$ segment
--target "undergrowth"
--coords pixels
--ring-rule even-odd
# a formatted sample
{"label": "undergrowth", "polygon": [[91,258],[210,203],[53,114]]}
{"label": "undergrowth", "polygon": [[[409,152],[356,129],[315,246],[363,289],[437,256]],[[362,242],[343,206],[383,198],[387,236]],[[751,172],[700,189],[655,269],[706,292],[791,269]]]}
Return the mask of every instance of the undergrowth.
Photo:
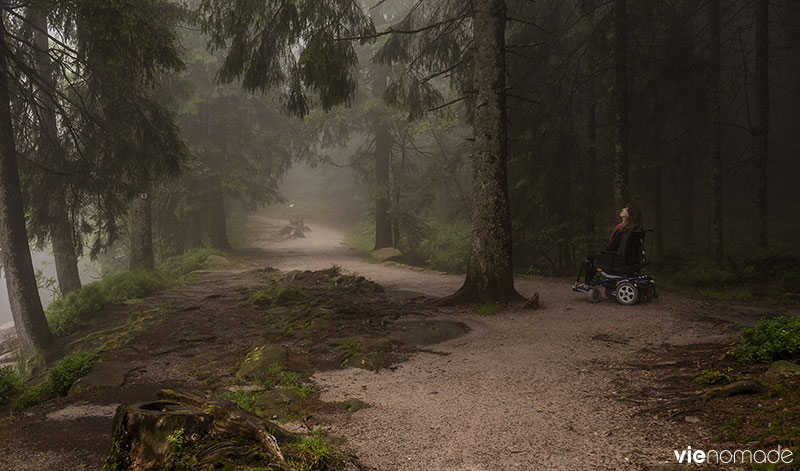
{"label": "undergrowth", "polygon": [[[469,247],[471,226],[466,222],[452,222],[432,221],[425,223],[419,221],[414,229],[402,234],[396,246],[403,254],[403,261],[409,265],[423,267],[434,270],[460,274],[465,273],[469,254]],[[346,233],[344,240],[345,245],[361,252],[368,252],[373,249],[375,240],[375,232],[374,221],[360,221],[356,226]]]}
{"label": "undergrowth", "polygon": [[66,395],[74,383],[88,372],[95,358],[93,353],[81,352],[63,358],[49,370],[44,380],[34,386],[25,389],[11,401],[11,409],[17,411],[25,409],[41,403],[53,398]]}
{"label": "undergrowth", "polygon": [[737,360],[744,363],[761,362],[770,362],[783,359],[791,359],[800,354],[800,317],[779,317],[772,319],[762,319],[752,328],[746,328],[741,331],[743,343],[735,348],[733,354]]}
{"label": "undergrowth", "polygon": [[127,303],[150,296],[172,285],[181,283],[183,277],[195,270],[202,268],[207,258],[211,255],[220,254],[221,252],[209,249],[196,249],[168,259],[161,264],[158,271],[128,271],[109,276],[99,281],[88,284],[79,290],[56,300],[46,309],[46,315],[50,328],[57,337],[63,337],[71,334],[87,324],[90,315],[109,305]]}
{"label": "undergrowth", "polygon": [[303,437],[295,443],[288,444],[285,448],[288,455],[288,461],[291,467],[299,471],[338,469],[344,462],[343,455],[335,451],[329,440],[325,434],[319,430],[315,430],[308,435]]}

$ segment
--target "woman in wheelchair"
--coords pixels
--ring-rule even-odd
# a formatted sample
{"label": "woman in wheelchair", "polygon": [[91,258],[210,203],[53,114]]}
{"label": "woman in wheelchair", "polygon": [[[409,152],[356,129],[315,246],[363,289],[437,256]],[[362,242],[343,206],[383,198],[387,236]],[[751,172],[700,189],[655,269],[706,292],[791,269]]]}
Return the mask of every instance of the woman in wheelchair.
{"label": "woman in wheelchair", "polygon": [[[598,253],[588,255],[579,272],[577,281],[572,287],[574,291],[589,293],[592,302],[600,301],[600,287],[605,288],[606,295],[624,304],[634,304],[641,300],[645,301],[656,296],[652,277],[639,275],[641,268],[647,264],[644,256],[643,243],[645,231],[641,229],[641,210],[635,205],[629,202],[620,212],[621,221],[613,230],[606,247]],[[579,283],[582,273],[584,277],[584,283]]]}

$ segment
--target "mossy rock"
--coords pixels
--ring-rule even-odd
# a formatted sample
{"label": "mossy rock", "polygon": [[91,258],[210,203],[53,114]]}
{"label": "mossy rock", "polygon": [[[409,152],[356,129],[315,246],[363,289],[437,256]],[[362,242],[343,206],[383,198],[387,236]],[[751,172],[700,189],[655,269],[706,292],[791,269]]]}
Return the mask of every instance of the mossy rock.
{"label": "mossy rock", "polygon": [[278,345],[267,344],[251,350],[241,364],[236,374],[237,377],[247,380],[258,380],[267,375],[273,365],[283,363],[287,357],[287,352],[285,348]]}

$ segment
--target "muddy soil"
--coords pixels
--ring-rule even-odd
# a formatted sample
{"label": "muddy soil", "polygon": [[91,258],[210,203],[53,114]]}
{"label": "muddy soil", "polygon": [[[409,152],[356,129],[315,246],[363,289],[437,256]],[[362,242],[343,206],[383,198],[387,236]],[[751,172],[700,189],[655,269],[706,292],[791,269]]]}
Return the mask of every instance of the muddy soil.
{"label": "muddy soil", "polygon": [[[518,278],[517,287],[524,296],[540,295],[540,310],[532,311],[516,307],[488,316],[477,315],[474,308],[431,308],[425,300],[453,293],[463,277],[363,262],[362,256],[342,246],[340,231],[311,223],[305,238],[283,239],[277,235],[285,221],[253,216],[250,223],[253,246],[236,254],[237,267],[200,274],[193,284],[166,292],[136,305],[115,308],[112,315],[98,318],[97,331],[139,318],[141,330],[133,330],[102,354],[103,362],[118,365],[124,380],[113,387],[88,387],[81,392],[17,414],[0,422],[0,470],[99,470],[109,449],[112,415],[117,404],[153,399],[161,388],[216,391],[232,383],[240,362],[255,345],[281,344],[289,351],[286,366],[323,389],[304,411],[306,424],[342,438],[341,448],[357,457],[364,470],[639,470],[674,461],[672,450],[707,445],[713,432],[705,420],[657,407],[670,399],[670,375],[685,361],[707,362],[708,352],[731,342],[739,328],[778,311],[687,298],[667,293],[649,303],[625,308],[605,299],[596,305],[569,289],[569,282]],[[318,322],[301,316],[286,321],[281,310],[255,309],[249,300],[252,293],[269,285],[272,276],[265,266],[292,273],[324,315],[316,331],[304,329]],[[352,412],[324,405],[355,399],[371,406]],[[376,340],[381,347],[356,356],[365,338]],[[345,275],[321,275],[308,272],[330,269],[335,264]],[[386,292],[364,288],[366,279],[378,283]],[[297,302],[307,307],[308,298]]]}

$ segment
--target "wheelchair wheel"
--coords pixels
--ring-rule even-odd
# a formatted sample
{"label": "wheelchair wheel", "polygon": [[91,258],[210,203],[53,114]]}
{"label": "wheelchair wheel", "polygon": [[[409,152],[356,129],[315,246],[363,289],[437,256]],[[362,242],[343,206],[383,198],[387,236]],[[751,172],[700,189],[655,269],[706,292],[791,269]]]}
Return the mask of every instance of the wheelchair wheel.
{"label": "wheelchair wheel", "polygon": [[600,301],[601,294],[598,288],[591,288],[587,293],[591,302],[596,303]]}
{"label": "wheelchair wheel", "polygon": [[639,291],[637,287],[632,283],[627,281],[623,281],[617,285],[616,290],[616,298],[619,303],[625,305],[633,305],[638,301],[639,297]]}

